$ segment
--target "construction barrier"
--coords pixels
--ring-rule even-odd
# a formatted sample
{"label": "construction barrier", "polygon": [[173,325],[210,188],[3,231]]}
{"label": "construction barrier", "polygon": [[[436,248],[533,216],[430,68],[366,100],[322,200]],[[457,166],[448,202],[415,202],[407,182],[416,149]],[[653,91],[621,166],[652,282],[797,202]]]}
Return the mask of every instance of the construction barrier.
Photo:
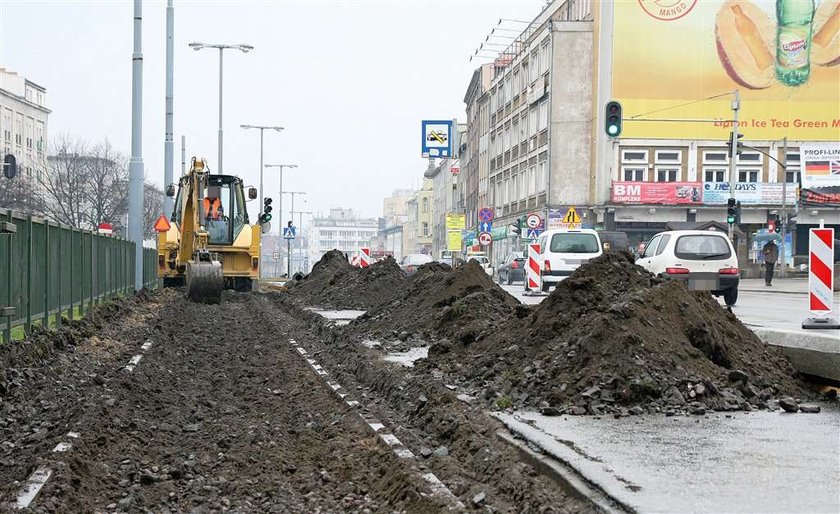
{"label": "construction barrier", "polygon": [[[75,308],[82,314],[95,305],[116,295],[134,292],[135,245],[124,239],[70,227],[5,209],[0,209],[0,221],[9,227],[14,226],[14,232],[0,235],[0,334],[4,343],[10,340],[12,329],[21,325],[27,334],[33,325],[60,326],[62,315],[70,318]],[[156,267],[157,257],[155,249],[143,249],[143,287],[157,287]]]}
{"label": "construction barrier", "polygon": [[528,291],[537,291],[541,290],[540,270],[539,260],[540,250],[540,245],[536,243],[528,244],[528,252],[526,265],[525,290]]}
{"label": "construction barrier", "polygon": [[834,254],[834,230],[830,228],[809,229],[809,309],[816,318],[806,319],[803,323],[803,328],[837,328],[838,322],[830,318],[833,310]]}
{"label": "construction barrier", "polygon": [[368,268],[371,264],[371,253],[370,248],[360,248],[360,268]]}

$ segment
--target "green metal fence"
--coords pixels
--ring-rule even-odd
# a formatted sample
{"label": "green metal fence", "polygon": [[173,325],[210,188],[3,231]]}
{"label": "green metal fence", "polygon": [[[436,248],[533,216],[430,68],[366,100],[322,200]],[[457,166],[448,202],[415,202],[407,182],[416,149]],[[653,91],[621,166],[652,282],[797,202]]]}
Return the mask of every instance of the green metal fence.
{"label": "green metal fence", "polygon": [[[69,227],[0,208],[0,222],[11,222],[17,231],[12,234],[0,234],[0,328],[3,342],[10,341],[13,327],[22,327],[27,334],[33,325],[60,326],[62,315],[72,318],[75,313],[84,313],[92,307],[117,295],[131,293],[134,289],[135,246],[129,241]],[[156,250],[143,249],[143,281],[145,287],[152,288],[157,286],[156,265]]]}

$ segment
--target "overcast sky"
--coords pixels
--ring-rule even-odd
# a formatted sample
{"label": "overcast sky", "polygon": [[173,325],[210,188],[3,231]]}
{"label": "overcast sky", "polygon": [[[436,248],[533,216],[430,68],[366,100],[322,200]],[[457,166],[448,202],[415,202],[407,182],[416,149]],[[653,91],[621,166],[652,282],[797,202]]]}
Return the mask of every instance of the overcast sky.
{"label": "overcast sky", "polygon": [[[259,184],[259,131],[244,131],[239,124],[282,125],[286,131],[265,134],[265,163],[295,163],[301,167],[284,173],[284,190],[307,191],[305,210],[325,212],[331,207],[351,207],[364,216],[381,216],[383,198],[396,188],[417,187],[426,165],[420,154],[420,120],[426,118],[465,118],[463,98],[477,61],[468,59],[500,18],[531,20],[546,2],[542,0],[513,0],[197,1],[175,0],[175,176],[180,169],[180,136],[186,135],[187,155],[205,156],[213,169],[217,161],[218,50],[193,51],[186,46],[192,41],[252,44],[256,49],[248,54],[224,51],[224,173],[237,173],[253,184]],[[130,148],[131,102],[132,1],[74,1],[0,0],[0,65],[47,88],[51,138],[64,133],[94,142],[106,139],[128,156]],[[143,20],[144,85],[143,158],[148,179],[163,184],[165,72],[165,1],[144,1]],[[277,198],[277,171],[265,170],[266,195]],[[286,194],[284,212],[289,211],[289,198]]]}

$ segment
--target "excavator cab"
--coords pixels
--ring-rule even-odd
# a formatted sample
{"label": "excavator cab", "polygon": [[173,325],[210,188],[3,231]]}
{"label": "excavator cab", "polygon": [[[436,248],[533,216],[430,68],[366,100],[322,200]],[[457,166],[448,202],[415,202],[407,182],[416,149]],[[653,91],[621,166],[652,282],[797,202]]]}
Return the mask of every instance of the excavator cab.
{"label": "excavator cab", "polygon": [[194,158],[190,171],[180,178],[170,221],[174,222],[167,231],[158,235],[158,274],[164,285],[186,284],[188,297],[198,302],[219,303],[223,287],[244,291],[250,290],[254,281],[258,279],[260,231],[259,225],[249,225],[243,182],[238,176],[210,174],[205,162]]}

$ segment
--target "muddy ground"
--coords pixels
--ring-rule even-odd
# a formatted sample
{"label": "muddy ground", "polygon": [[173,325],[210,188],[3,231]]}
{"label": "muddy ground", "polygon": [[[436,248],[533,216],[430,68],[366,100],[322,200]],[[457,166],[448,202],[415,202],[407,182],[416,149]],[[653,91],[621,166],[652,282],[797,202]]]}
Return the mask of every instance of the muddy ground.
{"label": "muddy ground", "polygon": [[[351,408],[334,394],[288,343],[291,337],[318,353],[324,325],[279,295],[225,293],[222,305],[199,305],[186,301],[178,290],[167,290],[107,307],[96,320],[0,350],[4,382],[0,450],[0,506],[9,511],[27,477],[40,466],[54,473],[28,510],[35,512],[174,512],[197,511],[278,512],[444,512],[453,506],[453,501],[433,492],[421,475],[433,471],[469,510],[505,512],[585,512],[589,507],[566,496],[557,483],[539,474],[496,438],[497,425],[483,414],[420,380],[380,370],[381,387],[372,387],[342,370],[347,364],[324,355],[324,365],[360,400],[360,409]],[[377,416],[417,457],[413,459],[398,458],[365,424],[358,412]],[[124,367],[148,343],[152,343],[132,373]],[[52,452],[56,444],[69,440],[73,446],[65,452]],[[78,432],[78,439],[67,440],[67,432]],[[410,404],[399,401],[413,394]]]}

